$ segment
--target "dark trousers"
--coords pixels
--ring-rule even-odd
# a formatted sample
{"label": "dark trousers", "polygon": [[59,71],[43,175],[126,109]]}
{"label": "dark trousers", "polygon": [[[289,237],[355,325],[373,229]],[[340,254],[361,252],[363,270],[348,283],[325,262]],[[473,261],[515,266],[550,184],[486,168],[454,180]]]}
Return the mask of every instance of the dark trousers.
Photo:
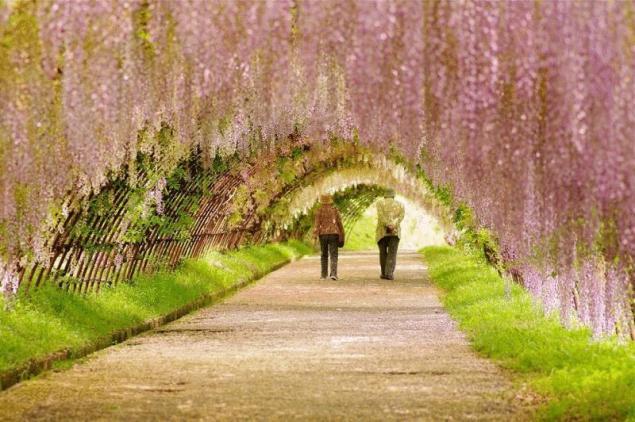
{"label": "dark trousers", "polygon": [[331,267],[330,276],[334,276],[337,277],[338,246],[339,238],[339,234],[329,234],[325,235],[320,235],[319,237],[321,249],[321,278],[327,278],[329,257],[330,255]]}
{"label": "dark trousers", "polygon": [[392,279],[394,275],[396,265],[397,251],[400,238],[396,236],[386,236],[379,240],[378,244],[380,253],[380,263],[382,276]]}

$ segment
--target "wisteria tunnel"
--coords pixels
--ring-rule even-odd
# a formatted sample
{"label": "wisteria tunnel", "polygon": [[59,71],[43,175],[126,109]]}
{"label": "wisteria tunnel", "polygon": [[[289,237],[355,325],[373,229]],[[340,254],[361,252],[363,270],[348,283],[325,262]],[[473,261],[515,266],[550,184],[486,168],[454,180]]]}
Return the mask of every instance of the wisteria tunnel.
{"label": "wisteria tunnel", "polygon": [[202,166],[198,153],[178,164],[175,172],[166,178],[150,180],[147,173],[137,172],[135,187],[131,187],[126,180],[117,179],[75,204],[70,196],[63,205],[66,209],[43,248],[47,251],[48,259],[30,262],[17,274],[20,286],[26,290],[46,282],[83,292],[133,278],[136,274],[167,265],[172,267],[185,258],[195,257],[210,249],[225,250],[245,245],[308,237],[312,223],[312,209],[321,193],[338,192],[345,227],[350,229],[356,220],[388,186],[398,186],[402,192],[433,212],[441,212],[442,208],[426,190],[424,184],[399,164],[345,144],[335,145],[313,152],[310,145],[290,143],[287,155],[278,151],[267,156],[259,155],[257,161],[239,162],[238,157],[218,158],[208,169]]}
{"label": "wisteria tunnel", "polygon": [[632,1],[260,0],[0,0],[0,288],[7,313],[16,297],[27,297],[47,285],[78,294],[94,294],[152,273],[176,269],[182,263],[209,253],[293,240],[310,242],[318,197],[332,193],[348,233],[376,200],[392,188],[438,225],[449,245],[482,257],[508,285],[521,287],[567,330],[586,326],[594,339],[612,338],[628,344],[635,336],[635,5]]}

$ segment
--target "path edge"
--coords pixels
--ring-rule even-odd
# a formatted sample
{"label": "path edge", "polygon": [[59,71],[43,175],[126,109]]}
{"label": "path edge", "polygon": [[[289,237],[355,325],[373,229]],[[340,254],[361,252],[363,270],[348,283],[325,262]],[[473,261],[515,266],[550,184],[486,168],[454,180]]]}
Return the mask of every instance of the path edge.
{"label": "path edge", "polygon": [[244,288],[258,281],[267,275],[283,267],[304,257],[304,254],[298,254],[262,272],[258,272],[245,279],[239,280],[230,286],[213,292],[207,293],[192,301],[166,314],[152,318],[136,325],[118,330],[91,343],[74,349],[65,348],[39,358],[34,358],[23,364],[0,373],[0,392],[4,391],[17,384],[41,374],[51,369],[55,363],[71,359],[80,359],[98,351],[123,342],[142,333],[152,330],[177,320],[197,310],[217,303],[229,297]]}

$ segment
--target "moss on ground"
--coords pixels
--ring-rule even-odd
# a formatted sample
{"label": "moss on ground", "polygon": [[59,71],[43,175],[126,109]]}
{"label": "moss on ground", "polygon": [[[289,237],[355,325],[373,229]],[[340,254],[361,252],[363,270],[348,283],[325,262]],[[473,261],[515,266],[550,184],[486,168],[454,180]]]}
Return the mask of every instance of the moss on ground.
{"label": "moss on ground", "polygon": [[21,365],[34,358],[40,358],[63,349],[79,350],[117,331],[138,325],[150,319],[167,314],[210,293],[219,292],[243,281],[257,278],[292,259],[311,252],[311,248],[301,242],[293,242],[246,248],[227,253],[211,252],[198,259],[186,261],[173,271],[165,271],[138,277],[129,283],[121,284],[111,288],[103,288],[99,294],[78,295],[64,291],[53,286],[45,286],[33,292],[26,298],[19,298],[13,305],[11,311],[3,311],[4,305],[0,302],[0,373]]}
{"label": "moss on ground", "polygon": [[430,278],[445,291],[443,303],[469,337],[477,350],[527,379],[531,386],[549,399],[539,414],[542,419],[553,420],[635,420],[635,343],[619,344],[616,339],[594,340],[589,329],[569,329],[564,328],[555,316],[546,316],[541,308],[521,286],[512,285],[506,294],[505,283],[495,271],[480,260],[448,247],[427,247],[421,251],[428,265]]}

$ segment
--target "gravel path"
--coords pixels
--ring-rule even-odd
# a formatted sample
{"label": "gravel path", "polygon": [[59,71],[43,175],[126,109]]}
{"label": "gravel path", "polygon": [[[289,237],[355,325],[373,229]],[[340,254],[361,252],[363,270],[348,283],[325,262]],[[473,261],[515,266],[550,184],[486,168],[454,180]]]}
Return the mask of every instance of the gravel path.
{"label": "gravel path", "polygon": [[0,420],[263,420],[309,419],[314,420],[407,420],[522,420],[530,418],[531,407],[499,368],[472,352],[463,334],[440,305],[437,291],[426,279],[424,266],[419,255],[404,253],[399,256],[395,282],[379,280],[376,253],[344,253],[340,258],[341,281],[319,281],[319,260],[313,256],[287,266],[218,305],[204,309],[169,325],[97,353],[68,370],[47,374],[0,393]]}

